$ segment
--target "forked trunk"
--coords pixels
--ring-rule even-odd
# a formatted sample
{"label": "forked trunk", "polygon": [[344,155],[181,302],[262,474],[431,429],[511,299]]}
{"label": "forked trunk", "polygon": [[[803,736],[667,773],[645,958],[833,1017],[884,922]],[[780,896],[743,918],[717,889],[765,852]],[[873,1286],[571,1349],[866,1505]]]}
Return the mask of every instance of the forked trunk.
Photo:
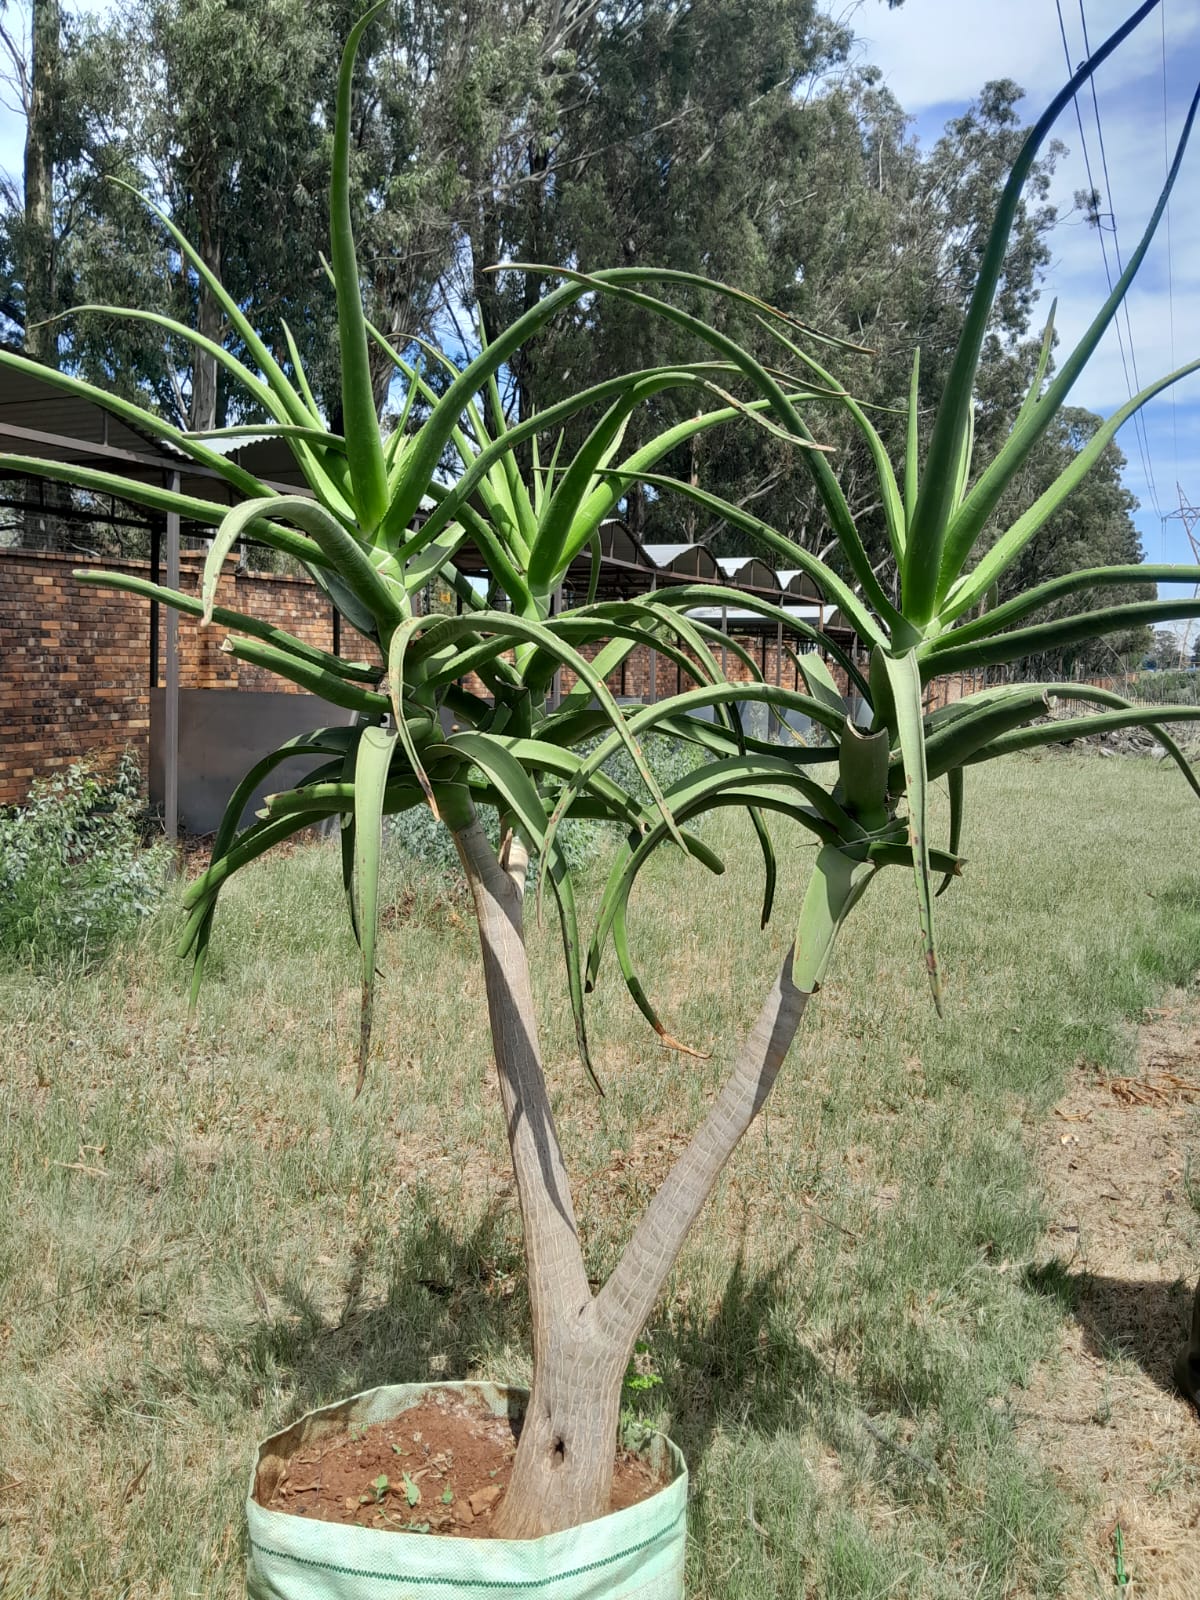
{"label": "forked trunk", "polygon": [[594,1299],[589,1287],[566,1173],[541,1065],[522,921],[526,853],[512,838],[499,859],[475,819],[454,834],[475,902],[492,1035],[523,1226],[533,1332],[533,1378],[529,1404],[508,1490],[495,1515],[495,1534],[507,1538],[534,1537],[579,1525],[608,1511],[623,1381],[630,1355],[678,1254],[730,1155],[764,1103],[787,1053],[810,995],[824,971],[835,935],[870,872],[830,849],[821,853],[806,900],[796,945],[788,954],[729,1078],[703,1123],[642,1217],[613,1275]]}
{"label": "forked trunk", "polygon": [[610,1494],[622,1377],[629,1352],[602,1346],[591,1316],[592,1300],[579,1242],[570,1190],[542,1069],[523,929],[523,895],[527,856],[520,842],[510,837],[502,865],[476,819],[455,835],[473,897],[479,931],[493,1043],[522,1218],[533,1330],[534,1378],[510,1486],[495,1518],[496,1533],[505,1537],[528,1537],[576,1525],[603,1512]]}

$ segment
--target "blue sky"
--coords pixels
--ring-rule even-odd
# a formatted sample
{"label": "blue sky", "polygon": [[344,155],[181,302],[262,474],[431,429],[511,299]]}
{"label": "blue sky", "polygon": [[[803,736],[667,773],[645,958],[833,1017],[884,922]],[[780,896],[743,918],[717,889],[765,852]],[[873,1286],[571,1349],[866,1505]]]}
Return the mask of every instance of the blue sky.
{"label": "blue sky", "polygon": [[[933,139],[990,78],[1011,77],[1025,89],[1031,121],[1062,84],[1068,71],[1055,0],[907,0],[900,10],[888,11],[881,0],[866,0],[852,14],[863,57],[877,64],[923,141]],[[1200,69],[1200,7],[1195,0],[1165,0],[1097,74],[1096,85],[1119,245],[1126,260],[1140,237],[1164,177],[1164,75],[1166,91],[1166,124],[1171,155]],[[1140,387],[1200,354],[1200,129],[1178,178],[1170,210],[1170,251],[1165,218],[1127,302]],[[1061,219],[1050,239],[1052,254],[1042,304],[1057,294],[1061,349],[1069,349],[1107,295],[1099,233],[1073,213],[1073,193],[1088,186],[1075,113],[1068,108],[1056,131],[1069,150],[1059,164],[1054,195]],[[1177,479],[1190,499],[1200,505],[1200,379],[1197,374],[1145,407],[1145,443],[1162,513],[1178,511]],[[1148,559],[1192,560],[1180,520],[1159,521],[1132,422],[1117,439],[1128,459],[1126,483],[1142,504],[1136,518]],[[1074,402],[1108,415],[1129,397],[1118,339],[1111,328],[1073,392]],[[1085,0],[1086,26],[1093,48],[1134,9],[1133,0]],[[1085,56],[1079,0],[1061,0],[1072,65]],[[1104,190],[1091,94],[1079,96],[1094,181]]]}
{"label": "blue sky", "polygon": [[[1055,0],[910,0],[893,12],[880,0],[856,0],[849,13],[863,58],[877,64],[924,142],[936,139],[946,121],[964,108],[989,78],[1012,77],[1025,89],[1031,120],[1066,78],[1066,63]],[[1200,69],[1200,4],[1195,0],[1167,0],[1100,71],[1096,83],[1119,246],[1125,258],[1135,248],[1165,172],[1164,125],[1171,150]],[[1128,301],[1133,353],[1142,385],[1200,354],[1200,130],[1177,184],[1170,212],[1170,250],[1164,224]],[[1142,504],[1136,519],[1149,559],[1190,560],[1181,522],[1158,517],[1178,510],[1177,479],[1190,499],[1200,504],[1200,374],[1145,408],[1145,446],[1157,496],[1157,510],[1133,425],[1127,424],[1119,439],[1128,459],[1126,482]],[[1066,112],[1056,132],[1069,148],[1056,177],[1055,196],[1061,219],[1051,238],[1052,258],[1042,304],[1056,294],[1062,348],[1069,348],[1107,293],[1099,233],[1074,213],[1073,194],[1088,185],[1074,112]],[[1073,394],[1074,401],[1106,415],[1128,398],[1129,391],[1116,334],[1110,330]],[[1084,0],[1087,29],[1093,47],[1133,9],[1133,0]],[[0,110],[0,167],[19,174],[24,123],[12,107]],[[1084,56],[1080,0],[1060,0],[1073,64]],[[1096,183],[1104,189],[1092,97],[1081,96],[1084,132]],[[111,10],[111,0],[75,0],[74,12]]]}

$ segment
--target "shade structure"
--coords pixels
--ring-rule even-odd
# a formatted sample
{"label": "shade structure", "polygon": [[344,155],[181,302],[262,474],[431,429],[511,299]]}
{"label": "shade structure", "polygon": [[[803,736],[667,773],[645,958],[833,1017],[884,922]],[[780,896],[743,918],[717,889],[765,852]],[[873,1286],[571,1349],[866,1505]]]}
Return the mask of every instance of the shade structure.
{"label": "shade structure", "polygon": [[[694,621],[751,641],[765,668],[771,640],[776,645],[772,677],[779,678],[785,643],[804,651],[806,628],[820,627],[845,649],[854,649],[854,637],[799,568],[777,572],[753,554],[716,557],[706,545],[644,541],[615,516],[600,527],[594,545],[577,556],[566,575],[557,604],[579,604],[589,597],[635,600],[678,584],[715,586],[779,608],[770,618],[749,605],[702,604],[690,609]],[[139,429],[91,399],[64,389],[57,376],[5,368],[0,369],[0,448],[11,454],[117,474],[225,506],[237,497],[218,472],[196,463],[171,443]],[[152,577],[169,580],[177,571],[181,541],[209,539],[212,530],[95,493],[76,494],[31,472],[7,474],[0,484],[0,507],[8,510],[8,538],[0,526],[0,546],[30,547],[39,526],[98,527],[134,530],[150,545]],[[160,619],[161,606],[152,605],[148,670],[152,690],[158,688],[159,643],[167,643],[165,694],[153,696],[152,719],[159,718],[167,797],[175,795],[178,764],[179,688],[172,613]],[[308,493],[286,441],[265,435],[212,443],[270,489],[286,493]],[[675,687],[675,673],[659,672],[663,662],[652,651],[641,698],[656,699]],[[488,587],[489,574],[477,550],[468,545],[454,557],[457,567],[481,587]],[[66,547],[86,552],[87,544],[68,538]]]}

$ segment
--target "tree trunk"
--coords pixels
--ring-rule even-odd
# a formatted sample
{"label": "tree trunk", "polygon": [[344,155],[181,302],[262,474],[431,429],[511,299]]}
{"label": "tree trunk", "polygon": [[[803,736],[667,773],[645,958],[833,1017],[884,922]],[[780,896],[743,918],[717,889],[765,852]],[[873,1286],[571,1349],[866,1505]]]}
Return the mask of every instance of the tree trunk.
{"label": "tree trunk", "polygon": [[[218,370],[216,358],[200,348],[192,347],[192,386],[189,425],[193,431],[210,430],[218,425]],[[209,183],[195,198],[199,216],[199,249],[206,266],[219,278],[221,273],[221,241],[216,221],[217,197],[215,183]],[[215,343],[221,344],[224,330],[221,307],[210,289],[200,281],[197,305],[197,331]]]}
{"label": "tree trunk", "polygon": [[509,1489],[496,1511],[495,1533],[502,1538],[533,1537],[579,1525],[608,1511],[624,1375],[632,1351],[687,1237],[736,1145],[765,1102],[811,996],[825,970],[836,934],[872,871],[831,849],[821,850],[802,911],[797,943],[787,955],[726,1084],[703,1123],[647,1209],[611,1278],[595,1298],[590,1294],[567,1177],[541,1063],[521,916],[527,853],[511,835],[498,858],[474,817],[454,835],[475,903],[492,1035],[523,1226],[533,1330],[533,1381]]}
{"label": "tree trunk", "polygon": [[518,840],[509,839],[503,866],[475,818],[454,835],[472,893],[479,932],[493,1044],[522,1219],[532,1321],[534,1372],[531,1396],[510,1486],[494,1520],[498,1537],[529,1537],[577,1525],[605,1512],[611,1488],[621,1384],[629,1352],[601,1345],[592,1315],[592,1299],[581,1252],[569,1186],[541,1064],[523,928],[522,906],[527,855]]}
{"label": "tree trunk", "polygon": [[53,210],[53,128],[56,115],[61,44],[61,11],[57,0],[34,0],[32,11],[32,68],[24,157],[24,241],[22,269],[25,283],[25,355],[56,366],[57,338],[53,327],[37,326],[53,313],[54,245]]}

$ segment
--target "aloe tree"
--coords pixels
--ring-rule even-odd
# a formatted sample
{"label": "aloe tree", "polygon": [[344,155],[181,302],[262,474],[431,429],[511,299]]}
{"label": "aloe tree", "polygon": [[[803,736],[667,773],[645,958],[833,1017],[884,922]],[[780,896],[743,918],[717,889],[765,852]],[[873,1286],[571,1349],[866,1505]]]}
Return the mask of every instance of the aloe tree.
{"label": "aloe tree", "polygon": [[[643,473],[639,481],[685,497],[809,574],[839,609],[869,653],[868,726],[862,732],[847,720],[835,739],[839,778],[832,794],[866,838],[911,852],[925,960],[939,1012],[943,990],[933,930],[933,852],[927,826],[929,784],[946,776],[951,804],[948,850],[956,857],[961,837],[964,768],[1039,745],[1135,725],[1147,726],[1200,795],[1192,769],[1161,723],[1196,719],[1195,709],[1169,706],[1150,715],[1114,693],[1066,682],[990,687],[925,716],[922,691],[935,676],[1011,663],[1134,627],[1200,616],[1200,599],[1152,600],[1105,607],[1098,597],[1105,587],[1195,582],[1200,567],[1128,564],[1080,569],[996,604],[997,589],[1039,530],[1092,469],[1121,426],[1154,396],[1200,369],[1196,359],[1146,387],[1110,416],[1051,485],[1007,528],[993,526],[993,514],[1037,442],[1059,413],[1141,266],[1178,176],[1200,100],[1200,87],[1193,97],[1168,175],[1144,233],[1118,280],[1076,347],[1051,374],[1054,307],[1047,322],[1033,381],[1003,445],[982,471],[972,475],[973,386],[1022,188],[1044,138],[1072,96],[1159,2],[1146,0],[1079,69],[1031,130],[1002,192],[945,387],[925,441],[918,406],[919,351],[913,355],[904,461],[897,472],[868,414],[825,368],[797,345],[791,318],[762,306],[757,320],[820,387],[848,412],[870,451],[897,576],[894,599],[873,568],[832,466],[821,451],[805,451],[847,580],[750,513],[694,483]],[[751,381],[782,431],[803,446],[814,442],[810,428],[775,377],[727,335],[634,286],[561,271],[559,276],[657,312],[703,340]],[[615,870],[600,925],[606,929],[652,843],[648,838]],[[807,823],[825,843],[814,877],[826,876],[827,849],[855,857],[862,847],[828,815],[823,828]],[[841,866],[823,898],[830,907],[855,900],[860,879]],[[1069,720],[1045,720],[1054,699],[1077,700],[1106,707]],[[1082,611],[1051,621],[1038,620],[1045,607],[1070,595],[1086,597]],[[640,727],[675,714],[669,706],[632,719]],[[551,820],[553,829],[570,802],[569,788]],[[722,285],[708,286],[721,296],[745,299]],[[643,284],[671,277],[648,269]],[[589,958],[593,975],[599,959],[598,939]]]}
{"label": "aloe tree", "polygon": [[[439,386],[364,321],[350,217],[348,130],[354,53],[368,16],[352,32],[341,69],[335,137],[330,271],[337,291],[345,435],[326,428],[286,327],[284,364],[166,216],[160,223],[223,309],[245,359],[164,318],[108,307],[188,340],[221,363],[292,451],[310,492],[279,497],[200,437],[65,374],[39,373],[143,427],[219,475],[241,498],[235,509],[74,466],[3,456],[0,469],[60,478],[179,514],[216,529],[198,598],[119,574],[80,574],[227,627],[226,649],[356,713],[353,724],[302,735],[255,765],[230,801],[207,871],[187,889],[182,952],[193,955],[195,999],[220,893],[232,874],[320,817],[339,818],[345,883],[362,959],[361,1083],[371,1047],[382,817],[421,804],[451,830],[474,901],[491,1028],[524,1231],[533,1336],[533,1386],[511,1485],[497,1513],[496,1532],[521,1537],[573,1526],[607,1506],[623,1376],[631,1350],[723,1166],[765,1100],[849,912],[884,865],[914,870],[930,975],[940,996],[933,932],[932,875],[958,872],[964,766],[1065,734],[1143,721],[1188,768],[1159,721],[1200,715],[1194,707],[1139,711],[1108,695],[1109,711],[1068,724],[1038,725],[1052,686],[993,689],[925,718],[921,685],[935,673],[1009,659],[1130,622],[1198,614],[1200,603],[1149,602],[1042,626],[1018,626],[1056,595],[1110,584],[1200,577],[1193,569],[1112,568],[1062,579],[990,611],[979,610],[996,579],[1111,436],[1115,418],[1049,493],[971,564],[989,513],[1110,319],[1147,242],[1084,340],[1045,389],[1049,335],[1037,381],[1002,453],[973,483],[970,472],[971,383],[1021,183],[1061,98],[1033,132],[1005,194],[922,470],[914,385],[907,458],[897,477],[864,411],[797,341],[805,331],[731,288],[707,285],[760,315],[779,335],[786,374],[762,367],[727,336],[645,292],[648,278],[696,287],[685,275],[624,270],[573,275]],[[705,810],[745,807],[762,841],[765,921],[774,906],[774,854],[765,812],[803,829],[819,846],[790,949],[710,1111],[640,1220],[607,1282],[592,1292],[542,1066],[522,927],[531,854],[557,908],[580,1056],[589,1065],[583,997],[610,939],[624,979],[647,1019],[673,1044],[631,962],[624,913],[637,874],[660,845],[673,843],[714,871],[722,864],[688,825]],[[871,651],[868,675],[830,638],[771,606],[710,585],[686,585],[633,601],[596,602],[599,525],[637,480],[689,495],[807,571]],[[501,406],[497,374],[557,310],[593,291],[619,295],[671,317],[711,352],[695,364],[624,374],[513,426]],[[804,452],[826,507],[848,578],[703,488],[655,475],[662,457],[700,431],[749,419],[782,432]],[[247,533],[301,562],[362,640],[364,660],[329,653],[215,602],[224,556]],[[848,408],[873,450],[901,583],[894,603],[875,577],[829,461],[797,409],[816,399]],[[765,684],[744,652],[751,683],[723,682],[711,628],[690,613],[737,600],[805,635],[813,649],[797,658],[803,692]],[[559,831],[568,813],[612,821],[624,831],[586,959]],[[618,707],[605,682],[631,651],[646,646],[679,663],[695,686],[655,706]],[[806,714],[831,735],[821,750],[788,751],[745,736],[736,706],[750,700]],[[710,406],[622,460],[622,431],[638,404],[680,385]],[[663,791],[640,744],[652,729],[704,747],[709,763]],[[371,397],[370,347],[391,358],[407,397],[400,426],[381,438]],[[315,759],[310,775],[239,830],[247,799],[280,762],[299,753]],[[928,785],[948,774],[954,814],[945,850],[928,839]],[[553,600],[571,563],[591,551],[593,582],[584,603],[557,611]],[[454,557],[471,545],[505,603],[490,606],[458,573]],[[414,598],[436,576],[460,594],[461,616],[420,614]],[[873,712],[869,729],[852,725],[827,660],[835,661]],[[645,785],[637,794],[610,778],[604,762],[624,747]],[[568,461],[554,438],[588,410],[601,413]],[[479,819],[481,804],[500,814],[500,846],[493,849]],[[549,687],[564,666],[578,683],[556,704]],[[1077,82],[1113,49],[1132,22],[1102,47]],[[475,696],[461,682],[474,672],[489,692]],[[526,446],[532,470],[518,470],[516,447]]]}

